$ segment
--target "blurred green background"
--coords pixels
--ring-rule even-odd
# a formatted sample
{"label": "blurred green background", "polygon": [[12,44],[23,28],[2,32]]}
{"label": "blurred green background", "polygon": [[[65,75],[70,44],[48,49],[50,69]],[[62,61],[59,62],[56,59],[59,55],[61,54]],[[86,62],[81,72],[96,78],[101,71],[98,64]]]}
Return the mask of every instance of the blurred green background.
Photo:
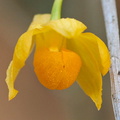
{"label": "blurred green background", "polygon": [[[36,77],[34,73],[32,62],[33,58],[33,53],[29,58],[25,67],[21,71],[15,83],[15,87],[19,90],[19,94],[12,101],[8,102],[7,97],[8,92],[7,87],[4,81],[6,74],[6,70],[11,59],[15,44],[16,44],[17,40],[22,33],[26,31],[34,15],[38,13],[50,13],[53,2],[53,0],[0,0],[0,120],[114,120],[113,110],[112,109],[109,74],[106,75],[103,79],[103,102],[101,110],[97,111],[96,107],[89,97],[85,95],[76,82],[69,88],[65,90],[60,91],[54,90],[49,90],[43,87],[39,82]],[[100,0],[64,0],[63,5],[62,13],[62,17],[68,17],[77,19],[83,22],[88,27],[87,31],[89,31],[99,36],[107,45],[105,30],[101,4]],[[117,0],[118,14],[120,17],[120,1]]]}

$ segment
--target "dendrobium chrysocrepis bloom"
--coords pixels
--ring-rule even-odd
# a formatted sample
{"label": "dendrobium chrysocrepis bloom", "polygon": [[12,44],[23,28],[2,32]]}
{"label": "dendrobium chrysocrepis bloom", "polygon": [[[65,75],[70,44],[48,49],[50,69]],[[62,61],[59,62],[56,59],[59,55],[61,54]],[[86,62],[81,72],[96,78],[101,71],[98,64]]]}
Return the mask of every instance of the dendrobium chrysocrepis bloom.
{"label": "dendrobium chrysocrepis bloom", "polygon": [[50,89],[56,89],[61,90],[69,87],[76,81],[87,95],[93,100],[99,110],[102,102],[102,75],[104,75],[108,72],[110,65],[110,56],[107,48],[100,38],[93,34],[88,32],[83,33],[86,27],[83,23],[77,20],[69,18],[63,18],[56,20],[50,20],[50,14],[37,14],[34,18],[28,30],[23,34],[20,37],[15,48],[13,58],[8,68],[6,82],[8,86],[9,92],[9,100],[15,97],[18,92],[14,87],[14,83],[17,76],[20,70],[25,64],[26,60],[30,54],[35,45],[34,61],[33,62],[34,66],[34,70],[41,84]]}

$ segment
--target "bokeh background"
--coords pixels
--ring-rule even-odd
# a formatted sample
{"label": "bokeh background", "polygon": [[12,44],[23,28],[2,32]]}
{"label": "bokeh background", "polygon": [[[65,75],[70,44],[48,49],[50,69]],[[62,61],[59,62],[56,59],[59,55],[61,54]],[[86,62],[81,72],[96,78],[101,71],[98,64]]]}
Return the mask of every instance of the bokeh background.
{"label": "bokeh background", "polygon": [[[15,87],[19,90],[19,94],[12,101],[8,101],[7,94],[8,94],[8,90],[4,80],[6,75],[6,70],[10,61],[12,57],[13,50],[18,38],[22,33],[26,31],[31,21],[34,14],[41,13],[50,13],[53,1],[54,0],[0,0],[0,120],[114,120],[114,117],[112,108],[111,97],[109,73],[103,79],[103,102],[101,110],[97,111],[96,107],[89,97],[85,95],[83,91],[80,88],[76,82],[69,88],[65,90],[60,91],[54,90],[49,90],[45,88],[40,84],[35,75],[33,68],[32,62],[33,58],[33,53],[29,58],[26,63],[26,65],[21,71],[15,83]],[[107,44],[105,30],[103,17],[101,5],[101,0],[64,0],[62,12],[62,17],[68,17],[75,18],[81,21],[88,26],[87,32],[88,31],[92,32],[97,35]],[[117,0],[118,15],[120,18],[120,0]]]}

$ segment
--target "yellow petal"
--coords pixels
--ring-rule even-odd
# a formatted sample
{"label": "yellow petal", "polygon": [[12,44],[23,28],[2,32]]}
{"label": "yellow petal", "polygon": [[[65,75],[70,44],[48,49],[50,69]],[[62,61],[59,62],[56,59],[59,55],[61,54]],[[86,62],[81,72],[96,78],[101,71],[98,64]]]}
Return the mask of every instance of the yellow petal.
{"label": "yellow petal", "polygon": [[98,39],[94,39],[97,38],[92,36],[95,36],[91,33],[81,33],[80,37],[75,39],[70,39],[67,45],[69,49],[73,50],[74,51],[79,55],[80,55],[82,62],[82,66],[80,72],[78,76],[78,83],[86,94],[93,100],[96,105],[96,106],[99,110],[101,108],[102,98],[101,99],[102,93],[102,82],[101,71],[103,67],[102,66],[100,54],[98,44]]}
{"label": "yellow petal", "polygon": [[31,24],[28,29],[29,30],[31,30],[36,28],[40,29],[38,28],[42,28],[42,26],[48,23],[50,19],[50,14],[39,14],[35,15]]}
{"label": "yellow petal", "polygon": [[43,30],[40,34],[36,35],[36,49],[40,49],[47,48],[52,51],[60,51],[60,49],[67,47],[65,46],[66,38],[61,35],[53,30],[49,30],[45,32]]}
{"label": "yellow petal", "polygon": [[64,19],[63,17],[62,19],[50,21],[48,25],[45,27],[48,27],[55,30],[57,32],[68,38],[70,38],[76,36],[77,36],[87,28],[83,23],[74,19],[68,18]]}
{"label": "yellow petal", "polygon": [[32,30],[30,31],[29,31],[23,34],[19,39],[16,45],[13,57],[13,59],[10,64],[7,70],[7,73],[6,82],[8,86],[9,92],[9,100],[10,100],[15,97],[18,92],[18,91],[14,89],[14,84],[16,77],[18,74],[20,70],[25,64],[25,62],[31,52],[32,48],[34,43],[32,39],[33,35],[37,33],[39,31]]}

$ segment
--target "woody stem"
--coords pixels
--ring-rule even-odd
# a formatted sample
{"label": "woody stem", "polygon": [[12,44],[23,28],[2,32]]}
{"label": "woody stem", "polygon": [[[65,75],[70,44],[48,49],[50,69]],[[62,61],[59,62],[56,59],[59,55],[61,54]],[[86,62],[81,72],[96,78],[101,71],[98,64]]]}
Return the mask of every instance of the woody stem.
{"label": "woody stem", "polygon": [[111,95],[112,99],[113,107],[115,118],[115,120],[120,120],[120,54],[119,50],[120,52],[120,48],[119,31],[118,22],[116,6],[115,0],[101,0],[102,4],[102,5],[104,16],[106,28],[107,37],[108,41],[108,45],[111,55],[111,63],[112,61],[111,66],[110,72],[111,84]]}

